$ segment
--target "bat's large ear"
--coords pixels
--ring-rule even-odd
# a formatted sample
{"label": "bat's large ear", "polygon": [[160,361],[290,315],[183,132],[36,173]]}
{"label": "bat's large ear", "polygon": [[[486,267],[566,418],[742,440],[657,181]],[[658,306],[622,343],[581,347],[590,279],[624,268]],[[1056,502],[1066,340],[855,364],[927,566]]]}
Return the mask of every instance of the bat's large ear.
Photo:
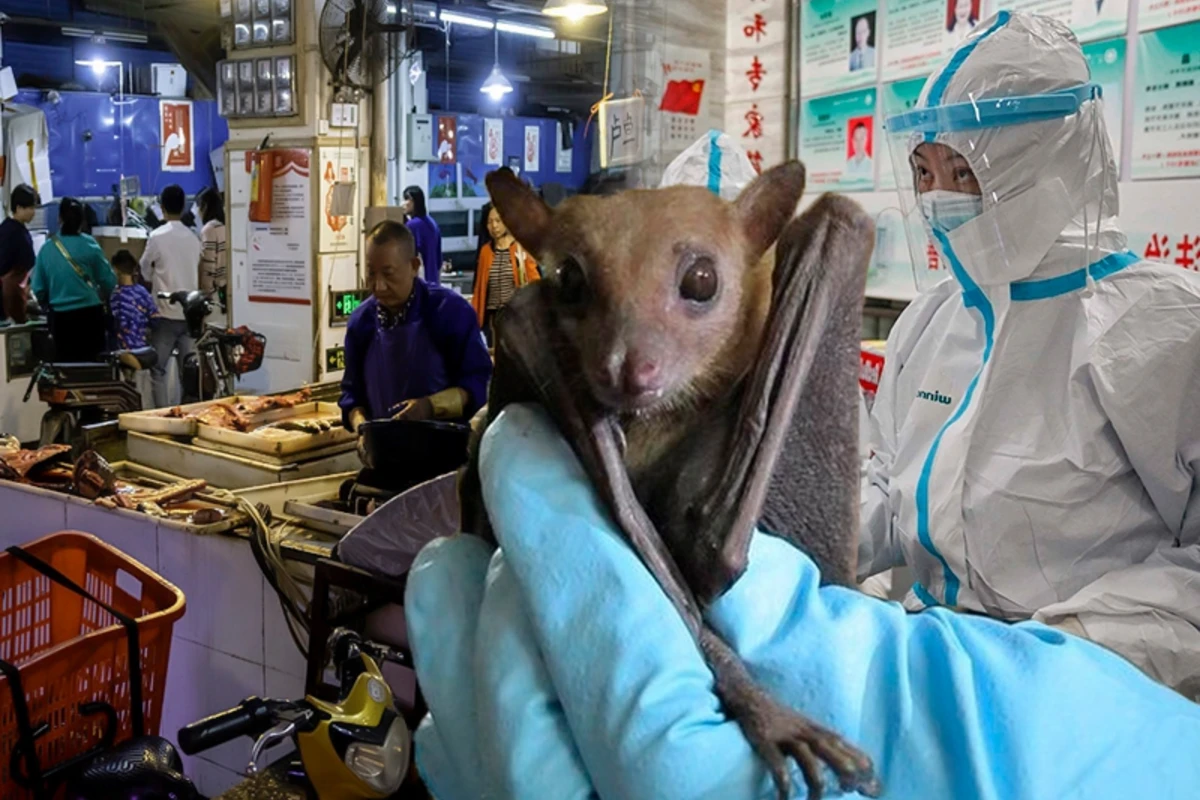
{"label": "bat's large ear", "polygon": [[486,179],[486,185],[493,204],[507,228],[519,244],[540,259],[549,231],[552,214],[551,210],[530,187],[509,171],[497,171],[489,174]]}
{"label": "bat's large ear", "polygon": [[748,243],[751,249],[751,256],[755,261],[776,241],[784,227],[795,214],[805,187],[806,175],[804,166],[799,160],[792,160],[769,169],[759,176],[744,189],[735,202],[735,207]]}

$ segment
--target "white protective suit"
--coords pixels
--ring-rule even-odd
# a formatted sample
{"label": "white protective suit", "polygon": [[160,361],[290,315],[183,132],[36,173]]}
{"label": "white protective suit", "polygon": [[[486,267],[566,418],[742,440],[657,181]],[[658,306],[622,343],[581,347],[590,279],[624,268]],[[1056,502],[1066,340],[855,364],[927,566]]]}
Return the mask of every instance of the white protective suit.
{"label": "white protective suit", "polygon": [[[1079,633],[1120,653],[1154,677],[1194,697],[1200,674],[1200,415],[1193,410],[1200,399],[1200,276],[1171,265],[1142,261],[1126,250],[1126,238],[1117,226],[1117,173],[1098,100],[1090,99],[1067,117],[926,135],[966,156],[982,188],[983,214],[944,236],[938,244],[954,275],[921,294],[901,315],[889,339],[885,367],[871,414],[871,453],[865,468],[859,580],[902,563],[911,566],[917,582],[905,602],[912,609],[943,603],[1013,620],[1032,617]],[[917,108],[1059,92],[1089,84],[1089,68],[1070,30],[1047,17],[1001,12],[980,26],[924,88]]]}

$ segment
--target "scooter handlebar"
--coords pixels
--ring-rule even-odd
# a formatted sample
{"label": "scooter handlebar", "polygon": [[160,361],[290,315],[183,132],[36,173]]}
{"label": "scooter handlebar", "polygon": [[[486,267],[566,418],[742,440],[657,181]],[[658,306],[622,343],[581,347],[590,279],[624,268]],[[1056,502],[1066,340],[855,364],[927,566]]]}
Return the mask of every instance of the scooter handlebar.
{"label": "scooter handlebar", "polygon": [[178,745],[186,755],[195,755],[242,736],[257,735],[274,723],[272,705],[260,698],[250,697],[237,706],[204,719],[191,723],[178,731]]}

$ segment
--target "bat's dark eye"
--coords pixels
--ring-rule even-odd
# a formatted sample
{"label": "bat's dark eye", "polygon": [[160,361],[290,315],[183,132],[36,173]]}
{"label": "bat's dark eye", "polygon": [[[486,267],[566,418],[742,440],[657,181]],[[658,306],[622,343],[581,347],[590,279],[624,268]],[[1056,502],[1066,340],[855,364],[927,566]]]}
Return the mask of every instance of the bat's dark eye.
{"label": "bat's dark eye", "polygon": [[706,303],[714,297],[718,288],[718,276],[715,265],[710,258],[699,258],[688,267],[681,280],[679,287],[680,296],[686,300],[699,303]]}
{"label": "bat's dark eye", "polygon": [[582,267],[575,258],[568,257],[558,266],[557,275],[559,287],[559,296],[562,302],[569,304],[577,304],[584,300],[587,288],[587,281]]}

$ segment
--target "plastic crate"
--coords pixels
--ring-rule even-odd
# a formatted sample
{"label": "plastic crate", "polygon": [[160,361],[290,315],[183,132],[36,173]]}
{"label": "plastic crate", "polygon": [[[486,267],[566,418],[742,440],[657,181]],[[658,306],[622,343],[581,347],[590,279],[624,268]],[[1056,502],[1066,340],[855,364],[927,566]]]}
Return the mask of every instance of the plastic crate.
{"label": "plastic crate", "polygon": [[[50,730],[36,740],[37,759],[44,770],[88,751],[100,742],[106,723],[103,715],[85,716],[79,713],[80,703],[105,701],[118,712],[117,742],[133,735],[129,704],[129,646],[125,628],[106,610],[57,583],[6,552],[0,551],[0,658],[18,667],[33,727],[49,722]],[[90,534],[68,531],[48,535],[23,547],[110,606],[137,620],[141,660],[145,734],[157,734],[160,722],[173,625],[184,613],[185,599],[178,589],[135,560]],[[19,734],[9,682],[0,674],[0,796],[7,800],[34,796],[14,782],[11,756]]]}

